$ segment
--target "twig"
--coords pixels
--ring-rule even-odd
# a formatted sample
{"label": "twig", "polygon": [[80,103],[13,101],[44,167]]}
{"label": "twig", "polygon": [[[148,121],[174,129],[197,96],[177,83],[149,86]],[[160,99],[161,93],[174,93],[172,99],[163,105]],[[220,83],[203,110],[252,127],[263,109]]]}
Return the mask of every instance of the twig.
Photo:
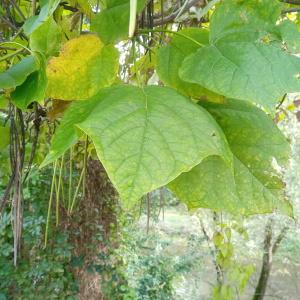
{"label": "twig", "polygon": [[294,7],[293,8],[289,8],[282,11],[282,14],[292,13],[295,12],[299,12],[300,10],[300,8]]}
{"label": "twig", "polygon": [[300,0],[280,0],[281,2],[290,4],[299,5],[300,5]]}
{"label": "twig", "polygon": [[166,16],[161,16],[158,18],[153,20],[153,25],[156,26],[160,26],[168,23],[176,19],[176,18],[179,14],[181,15],[188,11],[189,9],[197,4],[198,4],[201,6],[203,6],[205,4],[204,0],[191,0],[190,2],[186,4],[183,10],[181,5],[177,10]]}

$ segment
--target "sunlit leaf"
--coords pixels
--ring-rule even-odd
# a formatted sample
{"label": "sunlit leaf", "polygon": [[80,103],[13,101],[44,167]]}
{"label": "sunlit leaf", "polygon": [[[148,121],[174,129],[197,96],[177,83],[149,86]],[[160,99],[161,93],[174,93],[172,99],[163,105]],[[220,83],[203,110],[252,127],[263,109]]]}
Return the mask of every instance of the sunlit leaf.
{"label": "sunlit leaf", "polygon": [[95,35],[90,34],[78,37],[67,42],[64,46],[59,56],[51,59],[47,67],[48,86],[46,94],[50,97],[63,100],[81,100],[86,99],[94,95],[102,88],[111,85],[114,81],[116,77],[119,64],[118,59],[118,51],[111,45],[103,45],[99,38]]}
{"label": "sunlit leaf", "polygon": [[[62,122],[63,128],[69,128],[71,123],[75,124],[91,138],[95,146],[99,158],[108,173],[111,180],[119,192],[126,205],[134,204],[141,196],[171,181],[181,173],[188,171],[209,155],[217,155],[222,157],[229,166],[231,162],[231,156],[222,132],[213,119],[203,108],[192,103],[184,97],[178,94],[173,90],[156,86],[141,88],[130,86],[119,86],[103,90],[91,100],[72,105]],[[76,132],[73,127],[72,131],[68,129],[69,135],[62,129],[54,137],[51,150],[43,165],[50,162],[65,151],[71,144],[76,142]]]}

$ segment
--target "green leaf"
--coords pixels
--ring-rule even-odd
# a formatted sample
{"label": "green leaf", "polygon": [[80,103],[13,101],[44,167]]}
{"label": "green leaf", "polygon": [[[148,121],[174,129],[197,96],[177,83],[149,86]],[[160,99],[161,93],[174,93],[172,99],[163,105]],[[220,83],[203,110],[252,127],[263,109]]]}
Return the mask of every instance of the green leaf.
{"label": "green leaf", "polygon": [[[156,86],[141,88],[130,86],[118,86],[103,90],[91,100],[72,105],[71,109],[75,112],[74,116],[68,112],[62,122],[64,129],[73,122],[92,139],[99,158],[106,170],[111,180],[119,192],[126,205],[131,205],[146,193],[166,184],[183,172],[187,172],[209,155],[220,155],[229,165],[231,161],[231,154],[228,148],[222,132],[213,119],[203,108],[192,103],[186,98],[178,94],[174,90]],[[53,139],[53,144],[60,146],[56,148],[52,147],[42,166],[52,161],[58,154],[62,154],[70,144],[75,142],[76,134],[73,129],[71,138],[63,143],[64,138],[56,134]],[[84,120],[77,120],[77,115],[85,116]],[[60,133],[66,135],[61,129]]]}
{"label": "green leaf", "polygon": [[281,13],[285,5],[279,1],[259,0],[243,0],[239,1],[233,0],[226,0],[228,1],[223,1],[213,15],[210,27],[210,39],[211,43],[217,42],[220,39],[229,35],[244,32],[248,32],[248,41],[254,42],[260,39],[264,40],[271,41],[281,47],[283,42],[290,52],[297,53],[299,52],[299,32],[296,24],[288,20],[282,20]]}
{"label": "green leaf", "polygon": [[59,52],[60,47],[62,39],[62,31],[58,25],[57,25],[52,16],[47,20],[32,33],[30,37],[30,48],[35,51],[41,52],[47,57],[53,56]]}
{"label": "green leaf", "polygon": [[15,88],[15,87],[20,85],[26,80],[27,76],[35,71],[39,68],[39,63],[36,57],[34,56],[29,56],[24,58],[9,69],[6,71],[0,74],[0,89],[4,89]]}
{"label": "green leaf", "polygon": [[300,51],[300,33],[297,25],[294,23],[288,20],[284,20],[283,22],[279,24],[278,29],[280,33],[281,39],[285,44],[290,52],[295,53],[299,53]]}
{"label": "green leaf", "polygon": [[250,32],[255,34],[253,35],[249,35],[249,42],[252,41],[269,33],[274,33],[276,22],[280,16],[283,4],[278,1],[262,0],[225,0],[219,5],[213,14],[210,25],[210,41],[215,42],[220,39],[229,35],[241,32]]}
{"label": "green leaf", "polygon": [[65,44],[59,56],[51,59],[47,67],[47,73],[48,81],[47,94],[49,97],[63,100],[81,100],[86,99],[94,95],[102,88],[111,85],[116,78],[119,65],[118,58],[118,51],[111,45],[104,45],[96,35],[88,34],[72,39]]}
{"label": "green leaf", "polygon": [[234,176],[219,157],[209,157],[189,172],[181,175],[169,184],[170,189],[190,208],[204,207],[219,211],[225,211],[235,214],[251,214],[272,212],[277,209],[289,215],[293,214],[292,209],[284,194],[284,184],[280,175],[276,169],[275,165],[286,166],[290,152],[289,143],[270,118],[262,111],[254,106],[238,100],[228,100],[227,104],[211,104],[205,106],[214,117],[224,131],[234,157]]}
{"label": "green leaf", "polygon": [[47,79],[46,75],[45,68],[42,68],[38,71],[36,71],[28,76],[26,80],[22,85],[18,86],[15,90],[11,95],[13,103],[19,108],[23,110],[27,108],[29,104],[35,101],[39,102],[44,100],[47,83]]}
{"label": "green leaf", "polygon": [[[270,110],[274,109],[275,104],[287,93],[300,91],[300,83],[299,76],[300,62],[299,58],[284,51],[281,46],[282,42],[278,43],[280,34],[276,21],[279,15],[281,5],[265,0],[244,0],[240,1],[230,0],[224,2],[216,9],[210,24],[210,45],[200,48],[196,53],[192,54],[185,59],[179,72],[179,76],[182,80],[201,85],[206,88],[227,97],[255,102]],[[273,39],[270,34],[274,35]]]}
{"label": "green leaf", "polygon": [[256,102],[271,110],[274,109],[275,104],[288,92],[296,92],[300,91],[300,82],[299,77],[300,63],[300,59],[281,50],[277,47],[272,45],[267,45],[260,42],[248,42],[248,35],[232,35],[212,45],[201,48],[194,54],[192,54],[185,59],[181,68],[179,74],[182,79],[190,82],[199,84],[219,94],[229,97]]}
{"label": "green leaf", "polygon": [[[208,43],[209,34],[207,30],[198,28],[187,28],[189,29],[184,29],[179,32],[183,36],[175,35],[171,42],[158,50],[157,63],[157,72],[161,81],[166,85],[174,88],[186,95],[198,99],[214,99],[217,101],[222,101],[223,97],[217,95],[197,84],[186,82],[180,79],[178,72],[183,60],[189,55],[195,52],[199,49],[199,46],[196,42],[199,42],[200,44],[207,45]],[[191,40],[184,37],[186,36],[196,41],[194,42]]]}
{"label": "green leaf", "polygon": [[[105,44],[109,44],[110,43],[114,44],[117,42],[128,38],[128,29],[130,14],[130,0],[122,0],[118,1],[107,1],[106,5],[108,6],[104,9],[93,18],[93,22],[91,24],[91,30],[97,33]],[[144,0],[138,0],[137,7],[137,11],[140,12],[144,8],[146,1]]]}
{"label": "green leaf", "polygon": [[42,7],[39,15],[37,16],[33,16],[27,19],[23,26],[24,31],[26,35],[30,35],[49,18],[53,14],[60,2],[60,0],[49,0],[42,3],[41,2]]}

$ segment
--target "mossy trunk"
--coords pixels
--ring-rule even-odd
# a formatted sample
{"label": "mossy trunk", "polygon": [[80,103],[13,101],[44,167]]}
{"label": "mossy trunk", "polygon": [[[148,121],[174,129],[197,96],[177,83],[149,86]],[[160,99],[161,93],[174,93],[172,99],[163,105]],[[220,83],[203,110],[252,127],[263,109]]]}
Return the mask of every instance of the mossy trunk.
{"label": "mossy trunk", "polygon": [[99,273],[89,271],[94,269],[91,267],[99,262],[98,254],[101,252],[106,252],[106,247],[111,247],[112,243],[108,243],[116,231],[117,219],[116,211],[118,206],[117,203],[117,194],[108,177],[102,165],[98,160],[88,159],[87,166],[85,192],[85,196],[81,201],[78,209],[72,220],[71,229],[72,234],[71,238],[74,248],[74,256],[80,258],[81,263],[79,267],[74,268],[73,272],[78,282],[79,290],[79,298],[91,300],[96,299],[104,299],[101,290],[101,278]]}

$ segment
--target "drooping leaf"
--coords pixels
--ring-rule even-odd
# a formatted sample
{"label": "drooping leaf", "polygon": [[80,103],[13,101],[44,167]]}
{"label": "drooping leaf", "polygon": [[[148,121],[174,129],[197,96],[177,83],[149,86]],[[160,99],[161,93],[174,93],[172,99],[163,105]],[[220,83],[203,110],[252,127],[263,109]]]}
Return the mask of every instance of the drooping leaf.
{"label": "drooping leaf", "polygon": [[30,39],[30,48],[35,51],[41,52],[47,57],[53,56],[59,52],[60,47],[62,39],[62,31],[58,25],[57,25],[52,16],[51,16],[40,26],[31,34]]}
{"label": "drooping leaf", "polygon": [[26,35],[30,35],[50,17],[56,9],[60,2],[60,0],[50,0],[42,2],[41,3],[41,10],[38,16],[33,16],[27,19],[23,26],[24,31]]}
{"label": "drooping leaf", "polygon": [[22,85],[18,86],[15,90],[11,95],[12,100],[15,105],[19,108],[25,110],[28,106],[28,105],[34,101],[40,102],[40,101],[44,100],[47,83],[47,79],[45,69],[45,67],[41,67],[41,69],[30,74]]}
{"label": "drooping leaf", "polygon": [[[197,51],[200,46],[196,42],[206,46],[208,43],[209,34],[207,30],[198,28],[188,28],[180,31],[179,33],[185,36],[175,35],[172,41],[167,45],[159,49],[157,59],[157,70],[160,80],[166,85],[174,88],[186,95],[198,99],[207,99],[218,101],[222,101],[223,97],[215,94],[199,85],[184,81],[180,79],[178,72],[183,60],[189,55]],[[184,37],[186,36],[196,41],[195,42]]]}
{"label": "drooping leaf", "polygon": [[90,34],[78,37],[67,42],[64,46],[59,56],[51,59],[47,67],[47,74],[48,80],[47,95],[50,97],[63,100],[81,100],[86,99],[94,95],[102,88],[111,85],[114,81],[116,77],[119,64],[118,59],[118,51],[111,45],[103,45],[100,39],[95,35]]}
{"label": "drooping leaf", "polygon": [[7,70],[6,72],[0,73],[0,89],[5,89],[14,88],[20,85],[26,80],[27,76],[35,71],[39,68],[39,64],[38,59],[34,56],[27,56]]}
{"label": "drooping leaf", "polygon": [[[130,14],[130,0],[121,0],[119,1],[106,1],[106,8],[94,17],[91,26],[91,30],[97,33],[105,44],[111,43],[113,44],[117,42],[128,38],[128,29]],[[138,0],[137,7],[137,11],[140,12],[143,8],[146,2],[145,0]]]}
{"label": "drooping leaf", "polygon": [[286,166],[290,153],[289,144],[272,120],[262,111],[254,106],[238,100],[228,100],[227,104],[210,104],[205,106],[223,129],[234,157],[234,176],[219,157],[209,157],[190,171],[179,176],[169,186],[176,195],[191,208],[205,207],[220,211],[226,211],[236,214],[250,214],[271,212],[277,209],[289,215],[293,214],[291,207],[284,194],[284,186],[281,176],[276,168],[280,166]]}
{"label": "drooping leaf", "polygon": [[[133,203],[146,193],[166,184],[183,172],[188,171],[209,155],[220,155],[230,166],[231,154],[228,148],[222,132],[213,119],[203,108],[192,103],[187,99],[168,88],[153,86],[142,88],[130,86],[118,86],[103,90],[91,100],[72,105],[63,119],[62,127],[53,139],[53,145],[50,152],[42,166],[52,161],[64,152],[71,144],[76,142],[76,132],[74,128],[69,130],[71,123],[75,124],[91,138],[95,146],[98,156],[105,168],[111,180],[119,192],[127,206]],[[71,133],[66,133],[67,129]]]}

